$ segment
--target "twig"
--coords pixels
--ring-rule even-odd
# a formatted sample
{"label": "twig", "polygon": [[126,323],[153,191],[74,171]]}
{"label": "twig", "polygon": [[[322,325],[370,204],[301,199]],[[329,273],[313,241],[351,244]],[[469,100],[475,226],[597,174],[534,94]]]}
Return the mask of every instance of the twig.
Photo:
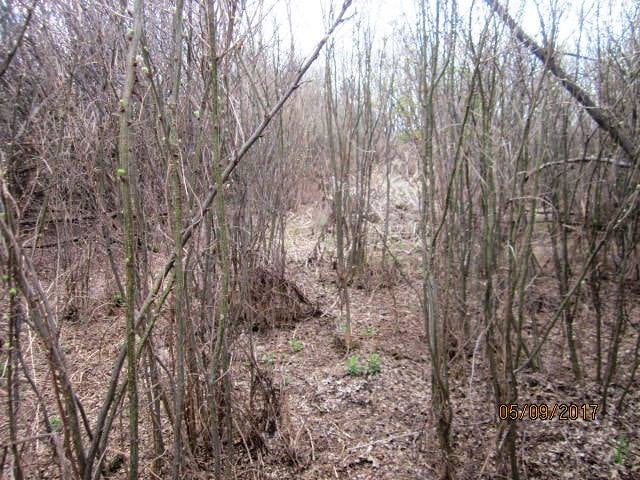
{"label": "twig", "polygon": [[315,462],[315,449],[312,435],[308,427],[305,425],[304,427],[307,434],[309,438],[311,447],[311,458],[312,462]]}
{"label": "twig", "polygon": [[409,432],[401,434],[393,435],[367,443],[354,446],[347,449],[347,451],[351,451],[375,445],[389,443],[395,440],[402,438],[416,436],[419,432],[414,430],[413,432]]}
{"label": "twig", "polygon": [[0,448],[8,448],[12,446],[18,445],[29,442],[35,440],[43,439],[49,437],[53,435],[53,433],[42,433],[44,434],[40,434],[32,436],[17,440],[13,442],[9,442],[2,444],[0,444]]}
{"label": "twig", "polygon": [[[397,258],[389,248],[387,244],[383,241],[383,246],[390,255],[393,261],[394,261],[394,265],[408,287],[416,294],[419,300],[422,307],[422,297],[421,293],[417,290],[413,284],[405,274],[401,267],[399,260]],[[384,240],[382,233],[378,231],[378,230],[374,225],[374,231]]]}
{"label": "twig", "polygon": [[24,243],[21,248],[37,248],[42,249],[47,248],[58,247],[62,245],[70,243],[74,243],[80,241],[83,237],[78,236],[60,241],[52,242],[46,244],[42,244],[38,245],[38,244],[31,245]]}
{"label": "twig", "polygon": [[597,162],[610,164],[617,167],[624,168],[629,168],[633,166],[630,163],[614,159],[609,158],[587,157],[576,158],[547,162],[528,172],[522,172],[525,176],[525,181],[527,181],[530,176],[547,168],[554,166],[560,166],[566,164]]}

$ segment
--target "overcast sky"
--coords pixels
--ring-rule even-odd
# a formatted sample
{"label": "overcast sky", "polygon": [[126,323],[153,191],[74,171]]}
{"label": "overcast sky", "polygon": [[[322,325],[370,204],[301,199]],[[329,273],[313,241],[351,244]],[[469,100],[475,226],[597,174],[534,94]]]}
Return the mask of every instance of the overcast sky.
{"label": "overcast sky", "polygon": [[[332,2],[328,0],[267,0],[267,5],[273,5],[272,15],[279,19],[285,34],[289,35],[289,28],[286,21],[287,2],[289,2],[293,21],[292,27],[297,52],[307,54],[323,36],[325,29],[323,11]],[[349,12],[357,16],[368,16],[378,39],[391,35],[397,22],[415,22],[417,0],[354,0]],[[586,17],[583,37],[594,34],[597,21],[596,0],[573,1],[567,0],[538,0],[544,16],[548,15],[549,4],[557,3],[561,12],[559,26],[559,38],[561,45],[568,49],[573,49],[577,36],[581,5]],[[540,39],[541,26],[535,0],[510,0],[509,11],[516,17],[525,31],[535,38]],[[616,26],[615,17],[620,15],[620,11],[623,0],[600,0],[600,25]],[[472,0],[460,0],[458,9],[461,15],[473,14],[483,19],[486,14],[486,8],[482,0],[475,0],[472,9]],[[349,25],[343,25],[337,37],[337,43],[350,40],[352,34]],[[333,0],[334,5],[339,8],[342,0]],[[350,24],[355,24],[353,19]]]}

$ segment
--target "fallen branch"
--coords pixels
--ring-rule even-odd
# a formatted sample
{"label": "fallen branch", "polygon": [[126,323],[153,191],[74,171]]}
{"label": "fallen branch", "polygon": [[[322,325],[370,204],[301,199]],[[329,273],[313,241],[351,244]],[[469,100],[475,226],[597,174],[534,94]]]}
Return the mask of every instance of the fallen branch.
{"label": "fallen branch", "polygon": [[43,433],[45,434],[40,434],[16,440],[16,441],[0,444],[0,448],[5,449],[3,448],[8,448],[15,445],[19,445],[25,443],[38,440],[44,439],[52,436],[55,433]]}
{"label": "fallen branch", "polygon": [[71,238],[54,242],[47,243],[38,245],[37,243],[33,245],[31,244],[22,244],[22,249],[31,248],[38,248],[42,249],[49,248],[58,247],[65,244],[74,243],[79,241],[83,239],[83,237],[78,236]]}
{"label": "fallen branch", "polygon": [[580,158],[575,158],[564,160],[553,161],[545,163],[530,171],[525,173],[525,177],[524,180],[527,181],[530,176],[543,170],[550,167],[570,164],[596,162],[604,163],[621,168],[628,168],[632,167],[632,164],[618,160],[609,158],[587,157],[582,157]]}
{"label": "fallen branch", "polygon": [[375,445],[384,444],[390,443],[401,438],[417,436],[419,434],[418,430],[413,432],[409,432],[401,434],[393,435],[387,437],[363,444],[361,444],[348,448],[347,451],[353,451],[358,449],[365,448]]}

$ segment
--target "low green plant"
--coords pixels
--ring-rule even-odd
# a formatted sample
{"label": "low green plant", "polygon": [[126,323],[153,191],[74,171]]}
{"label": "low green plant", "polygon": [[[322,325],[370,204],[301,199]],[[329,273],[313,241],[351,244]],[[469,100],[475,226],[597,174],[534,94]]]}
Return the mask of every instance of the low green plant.
{"label": "low green plant", "polygon": [[304,348],[304,344],[299,340],[295,339],[291,339],[288,343],[294,353],[298,353],[299,352]]}
{"label": "low green plant", "polygon": [[368,326],[366,330],[366,335],[370,337],[376,336],[378,332],[376,328],[372,326]]}
{"label": "low green plant", "polygon": [[398,239],[396,243],[396,247],[399,249],[406,250],[409,246],[409,244],[405,241],[401,239]]}
{"label": "low green plant", "polygon": [[380,358],[379,354],[375,353],[371,353],[367,358],[365,368],[367,375],[377,375],[381,371],[380,362]]}
{"label": "low green plant", "polygon": [[358,357],[355,355],[351,355],[347,360],[347,373],[352,376],[357,376],[361,375],[363,370]]}
{"label": "low green plant", "polygon": [[338,327],[339,332],[341,333],[345,333],[347,328],[346,324],[340,324]]}
{"label": "low green plant", "polygon": [[366,361],[363,365],[357,355],[353,355],[348,358],[346,363],[347,369],[347,373],[351,376],[358,376],[363,375],[374,376],[380,373],[381,369],[380,360],[380,355],[376,353],[370,353],[367,358]]}
{"label": "low green plant", "polygon": [[114,305],[117,307],[121,307],[124,306],[124,298],[118,293],[116,293],[113,298]]}
{"label": "low green plant", "polygon": [[57,432],[61,431],[62,425],[62,420],[57,416],[51,416],[49,420],[49,425],[52,431]]}
{"label": "low green plant", "polygon": [[614,463],[617,464],[623,464],[629,453],[629,446],[628,442],[625,437],[621,437],[617,439]]}
{"label": "low green plant", "polygon": [[268,352],[263,355],[262,360],[265,363],[272,365],[275,363],[276,358],[274,353],[272,352]]}

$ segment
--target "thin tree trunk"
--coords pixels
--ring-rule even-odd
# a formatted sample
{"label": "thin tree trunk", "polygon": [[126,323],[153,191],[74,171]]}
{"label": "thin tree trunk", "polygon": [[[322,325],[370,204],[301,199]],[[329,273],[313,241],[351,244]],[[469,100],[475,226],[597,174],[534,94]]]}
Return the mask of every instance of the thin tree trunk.
{"label": "thin tree trunk", "polygon": [[215,339],[212,343],[212,363],[210,375],[210,404],[213,408],[211,416],[214,446],[215,479],[221,478],[221,450],[222,436],[219,422],[221,418],[216,396],[218,376],[224,375],[222,382],[223,398],[226,409],[225,414],[227,421],[227,447],[224,474],[228,480],[232,479],[233,451],[233,431],[230,389],[231,389],[229,365],[229,356],[227,351],[226,330],[229,318],[230,264],[223,181],[220,164],[221,156],[220,123],[219,86],[217,47],[217,30],[215,8],[211,5],[209,13],[209,34],[210,50],[209,54],[211,91],[210,104],[211,115],[210,124],[210,135],[212,155],[211,166],[214,182],[219,193],[216,200],[217,232],[216,237],[222,276],[220,284],[218,299],[218,306],[211,331],[216,333]]}
{"label": "thin tree trunk", "polygon": [[119,139],[118,151],[119,155],[119,164],[118,175],[120,179],[122,204],[124,217],[124,238],[126,281],[126,327],[129,405],[129,467],[128,476],[129,480],[134,480],[138,478],[138,393],[136,367],[137,363],[136,355],[135,324],[135,284],[136,280],[134,216],[134,207],[131,192],[131,185],[134,181],[132,163],[135,161],[132,156],[130,141],[130,124],[132,116],[131,105],[132,94],[135,80],[135,72],[137,64],[136,56],[142,30],[143,0],[135,0],[133,16],[134,27],[127,34],[128,45],[126,76],[120,102]]}
{"label": "thin tree trunk", "polygon": [[18,447],[17,436],[17,420],[19,413],[18,407],[20,398],[19,390],[18,354],[20,347],[20,321],[16,296],[18,291],[13,284],[13,279],[15,275],[15,257],[12,249],[8,249],[7,264],[6,266],[7,278],[6,286],[8,291],[8,333],[9,344],[7,348],[8,352],[8,356],[6,368],[7,372],[7,416],[9,420],[9,440],[11,444],[12,462],[11,461],[13,479],[17,480],[22,480],[23,477],[20,452]]}
{"label": "thin tree trunk", "polygon": [[184,314],[185,278],[183,264],[183,244],[182,231],[183,227],[182,210],[182,172],[181,151],[178,135],[178,104],[181,75],[182,55],[182,20],[184,0],[177,0],[173,20],[173,39],[171,61],[171,97],[169,101],[169,130],[168,149],[170,157],[169,164],[171,175],[171,194],[173,206],[172,217],[172,232],[174,241],[175,269],[174,304],[174,318],[176,330],[176,349],[174,414],[175,412],[172,478],[179,480],[182,476],[183,457],[182,426],[184,414],[185,380],[185,325],[186,319]]}

